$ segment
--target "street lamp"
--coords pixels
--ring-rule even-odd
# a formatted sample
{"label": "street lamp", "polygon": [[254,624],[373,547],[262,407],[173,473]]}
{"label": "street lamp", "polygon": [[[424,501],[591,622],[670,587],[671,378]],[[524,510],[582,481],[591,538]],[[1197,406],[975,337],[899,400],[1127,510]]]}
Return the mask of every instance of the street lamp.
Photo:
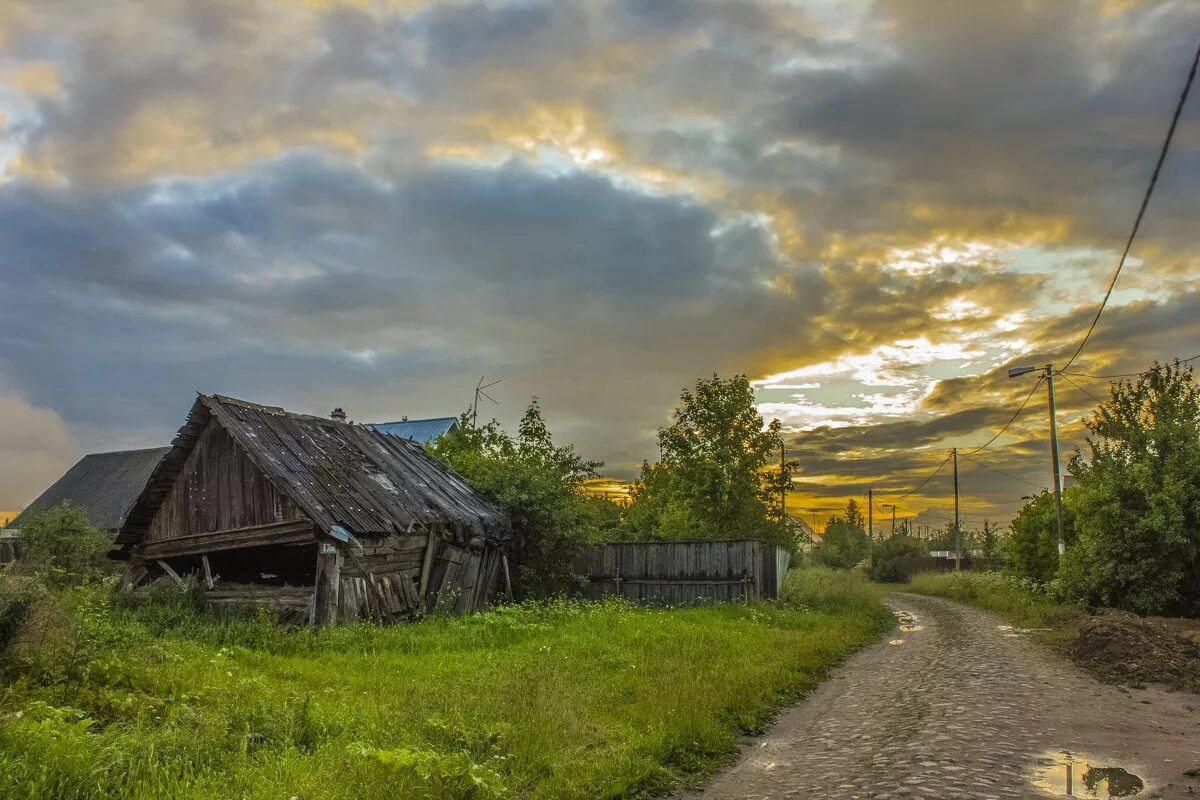
{"label": "street lamp", "polygon": [[[1054,369],[1052,364],[1047,364],[1042,369],[1047,382],[1051,444],[1051,451],[1056,507],[1056,515],[1058,546],[1058,553],[1061,558],[1065,550],[1064,533],[1064,521],[1062,501],[1062,485],[1056,418],[1056,411],[1054,387]],[[1008,374],[1010,379],[1028,374],[1039,370],[1034,366],[1022,366],[1008,369]]]}

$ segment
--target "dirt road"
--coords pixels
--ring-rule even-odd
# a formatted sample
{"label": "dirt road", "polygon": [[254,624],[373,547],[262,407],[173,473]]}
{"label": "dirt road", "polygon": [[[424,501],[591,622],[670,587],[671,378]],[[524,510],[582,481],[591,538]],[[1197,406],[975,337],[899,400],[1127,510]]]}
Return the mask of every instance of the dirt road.
{"label": "dirt road", "polygon": [[719,776],[701,796],[705,800],[768,798],[1005,798],[1065,796],[1069,760],[1072,795],[1080,797],[1118,796],[1200,798],[1200,697],[1150,689],[1125,691],[1100,683],[993,615],[946,600],[899,594],[889,602],[904,623],[885,640],[856,655],[804,703],[784,713],[766,737],[749,744],[739,763]]}

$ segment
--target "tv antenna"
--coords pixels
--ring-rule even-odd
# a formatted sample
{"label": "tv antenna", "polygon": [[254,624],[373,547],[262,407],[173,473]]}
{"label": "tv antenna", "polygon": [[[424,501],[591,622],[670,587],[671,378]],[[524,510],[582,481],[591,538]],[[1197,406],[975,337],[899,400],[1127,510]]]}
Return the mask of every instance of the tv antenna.
{"label": "tv antenna", "polygon": [[500,404],[494,398],[487,394],[485,390],[500,383],[502,379],[498,379],[489,383],[484,384],[485,376],[481,377],[475,388],[475,393],[474,402],[472,408],[472,427],[477,429],[477,420],[478,408],[481,396],[499,407]]}

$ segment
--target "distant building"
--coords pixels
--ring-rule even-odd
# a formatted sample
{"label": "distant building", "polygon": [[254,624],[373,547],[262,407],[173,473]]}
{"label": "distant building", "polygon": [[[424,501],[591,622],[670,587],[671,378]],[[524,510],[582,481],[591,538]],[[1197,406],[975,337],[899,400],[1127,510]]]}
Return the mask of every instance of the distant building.
{"label": "distant building", "polygon": [[423,445],[431,444],[440,437],[457,428],[458,421],[456,417],[440,417],[435,418],[411,420],[404,418],[398,421],[378,423],[367,423],[362,426],[388,435],[411,440]]}
{"label": "distant building", "polygon": [[12,520],[7,527],[16,530],[31,514],[67,504],[82,508],[93,526],[114,534],[124,522],[134,502],[145,487],[155,467],[170,448],[161,447],[144,449],[97,453],[86,455]]}

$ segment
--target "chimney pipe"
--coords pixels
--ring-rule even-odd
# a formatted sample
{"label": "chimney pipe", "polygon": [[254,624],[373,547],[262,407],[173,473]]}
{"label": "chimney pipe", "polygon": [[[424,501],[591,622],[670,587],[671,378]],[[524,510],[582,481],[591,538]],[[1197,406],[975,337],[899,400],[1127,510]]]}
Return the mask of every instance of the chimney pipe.
{"label": "chimney pipe", "polygon": [[330,418],[335,421],[342,422],[347,422],[347,413],[340,407],[336,407],[330,414]]}

